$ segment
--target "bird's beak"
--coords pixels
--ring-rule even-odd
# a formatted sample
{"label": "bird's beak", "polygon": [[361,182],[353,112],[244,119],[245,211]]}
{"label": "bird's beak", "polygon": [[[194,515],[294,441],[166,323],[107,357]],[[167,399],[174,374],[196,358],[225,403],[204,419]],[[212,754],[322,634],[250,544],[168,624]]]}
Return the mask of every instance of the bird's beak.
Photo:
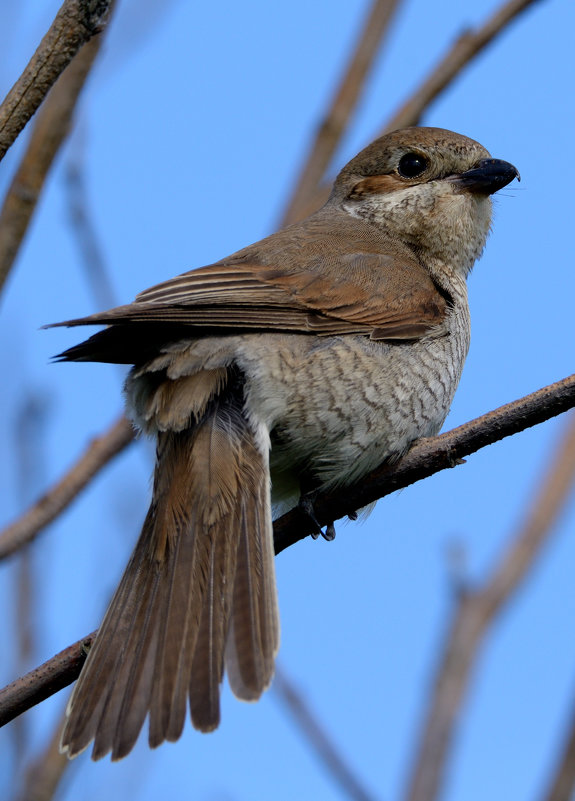
{"label": "bird's beak", "polygon": [[520,175],[516,167],[506,161],[495,159],[482,159],[475,167],[459,175],[450,176],[447,180],[455,184],[461,191],[489,195],[494,193],[506,186],[515,178],[520,179]]}

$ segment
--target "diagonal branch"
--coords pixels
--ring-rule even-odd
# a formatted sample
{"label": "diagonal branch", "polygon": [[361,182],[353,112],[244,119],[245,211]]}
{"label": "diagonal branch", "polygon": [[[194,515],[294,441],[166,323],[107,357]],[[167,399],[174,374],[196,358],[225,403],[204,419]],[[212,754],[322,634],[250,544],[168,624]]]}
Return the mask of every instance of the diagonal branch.
{"label": "diagonal branch", "polygon": [[284,214],[282,225],[287,225],[300,217],[299,211],[319,184],[345,131],[354,110],[365,87],[366,77],[378,52],[399,0],[373,0],[372,6],[335,94],[327,112],[317,131],[316,136]]}
{"label": "diagonal branch", "polygon": [[[566,411],[575,405],[575,374],[558,382],[488,413],[439,436],[419,440],[404,457],[395,463],[382,465],[353,487],[321,494],[314,501],[314,514],[321,525],[345,516],[391,493],[448,467],[453,467],[465,457],[484,447]],[[312,533],[312,525],[297,506],[274,523],[274,540],[277,553]]]}
{"label": "diagonal branch", "polygon": [[[559,414],[575,406],[575,374],[569,377],[480,417],[438,437],[421,440],[401,459],[394,465],[384,465],[374,471],[359,484],[346,490],[345,495],[340,491],[319,495],[314,502],[314,511],[320,523],[326,523],[339,518],[383,496],[448,467],[453,467],[465,456],[479,449]],[[83,664],[82,651],[90,646],[91,634],[0,691],[0,726],[5,724],[24,711],[75,680]],[[311,533],[312,528],[299,509],[293,509],[274,523],[275,548],[277,553]],[[497,578],[497,587],[501,582],[502,578]]]}
{"label": "diagonal branch", "polygon": [[24,154],[5,198],[0,214],[0,291],[5,283],[35,210],[46,178],[57,152],[68,134],[77,100],[100,47],[102,36],[96,36],[75,56],[51,90],[37,118]]}
{"label": "diagonal branch", "polygon": [[0,107],[0,161],[29,120],[37,110],[51,87],[81,47],[95,35],[101,32],[106,24],[111,0],[65,0],[58,12],[52,24],[22,74],[8,94]]}
{"label": "diagonal branch", "polygon": [[311,745],[331,775],[343,791],[346,797],[355,801],[375,801],[375,797],[368,791],[349,765],[345,755],[335,745],[332,738],[312,713],[301,693],[282,670],[276,665],[273,688],[286,706]]}
{"label": "diagonal branch", "polygon": [[418,124],[424,111],[431,103],[458,75],[465,67],[503,32],[509,25],[515,19],[529,7],[540,0],[507,0],[481,27],[474,31],[466,31],[460,35],[443,58],[430,73],[418,89],[398,110],[388,122],[382,132]]}
{"label": "diagonal branch", "polygon": [[135,436],[134,429],[128,420],[122,416],[105,433],[94,439],[72,468],[20,518],[0,532],[0,559],[8,557],[24,546],[32,542],[42,529],[56,518],[75,498],[98,472],[115,456],[131,443]]}
{"label": "diagonal branch", "polygon": [[[503,32],[525,10],[539,0],[507,0],[479,29],[466,31],[459,37],[428,76],[405,103],[397,110],[380,131],[380,135],[399,128],[417,125],[428,107],[454,80],[465,67]],[[319,182],[300,203],[297,210],[297,216],[290,217],[290,222],[301,219],[318,209],[328,200],[330,185]]]}
{"label": "diagonal branch", "polygon": [[559,759],[557,764],[548,790],[543,797],[544,801],[572,801],[575,788],[575,708],[572,707],[570,724],[570,728]]}
{"label": "diagonal branch", "polygon": [[14,796],[16,801],[52,801],[61,786],[65,773],[69,771],[73,764],[59,749],[60,740],[66,717],[64,710],[60,715],[55,724],[51,735],[45,748],[33,760],[27,767],[22,778],[22,785]]}
{"label": "diagonal branch", "polygon": [[0,725],[7,723],[33,706],[39,703],[68,686],[77,678],[96,633],[96,631],[71,645],[41,665],[4,688],[0,693]]}
{"label": "diagonal branch", "polygon": [[[439,666],[432,697],[423,731],[409,790],[406,794],[407,801],[432,801],[439,796],[447,762],[462,704],[477,657],[477,653],[490,626],[517,589],[536,560],[552,532],[554,524],[569,497],[575,481],[575,417],[571,417],[566,431],[561,433],[558,450],[553,455],[545,479],[537,481],[539,488],[525,519],[504,555],[481,588],[462,595],[447,636],[446,646]],[[574,762],[570,762],[571,781],[575,779]],[[554,801],[567,800],[569,795],[558,795]]]}

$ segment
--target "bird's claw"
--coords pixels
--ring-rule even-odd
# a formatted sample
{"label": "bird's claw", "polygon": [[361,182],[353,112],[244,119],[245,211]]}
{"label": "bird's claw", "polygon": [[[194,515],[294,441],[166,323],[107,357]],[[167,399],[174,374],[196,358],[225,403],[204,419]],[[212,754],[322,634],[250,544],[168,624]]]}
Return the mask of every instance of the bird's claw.
{"label": "bird's claw", "polygon": [[333,521],[327,524],[324,531],[316,517],[314,507],[314,493],[304,493],[300,498],[298,506],[305,515],[314,525],[314,530],[310,533],[314,540],[318,539],[320,535],[327,541],[333,541],[336,535],[335,528]]}

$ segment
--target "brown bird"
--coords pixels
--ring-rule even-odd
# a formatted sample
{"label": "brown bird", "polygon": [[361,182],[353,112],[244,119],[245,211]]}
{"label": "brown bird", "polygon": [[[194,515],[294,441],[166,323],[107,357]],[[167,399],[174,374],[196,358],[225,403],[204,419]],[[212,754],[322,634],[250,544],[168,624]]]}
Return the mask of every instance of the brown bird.
{"label": "brown bird", "polygon": [[148,715],[150,746],[180,737],[189,701],[193,726],[205,732],[215,729],[220,721],[219,695],[225,667],[232,690],[239,699],[255,701],[270,684],[279,643],[270,486],[275,504],[294,504],[302,491],[312,517],[311,491],[354,483],[380,463],[403,454],[417,438],[437,434],[449,410],[469,346],[469,317],[465,279],[484,247],[492,219],[490,195],[520,175],[510,163],[492,159],[486,149],[469,138],[438,128],[406,128],[381,137],[350,161],[338,176],[327,204],[312,216],[216,263],[179,276],[140,293],[134,303],[60,325],[105,324],[109,327],[60,355],[63,360],[133,363],[126,385],[127,405],[138,427],[158,438],[152,502],[138,542],[92,647],[69,704],[61,748],[72,758],[94,741],[92,757],[122,758],[131,750]]}

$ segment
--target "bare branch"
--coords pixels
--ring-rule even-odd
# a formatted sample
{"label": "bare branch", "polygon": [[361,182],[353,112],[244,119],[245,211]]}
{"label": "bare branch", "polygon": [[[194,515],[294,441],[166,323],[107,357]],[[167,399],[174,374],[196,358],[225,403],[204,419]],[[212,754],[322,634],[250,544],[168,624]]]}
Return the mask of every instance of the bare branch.
{"label": "bare branch", "polygon": [[545,801],[572,801],[575,784],[575,708],[573,708],[568,735],[548,790],[543,797]]}
{"label": "bare branch", "polygon": [[373,0],[372,6],[343,75],[340,84],[318,129],[304,166],[297,181],[283,218],[282,225],[286,225],[300,218],[299,209],[306,204],[320,182],[346,129],[353,112],[365,87],[366,78],[381,44],[399,0]]}
{"label": "bare branch", "polygon": [[74,466],[20,518],[0,532],[0,559],[6,558],[34,539],[40,531],[68,506],[95,475],[115,456],[134,440],[135,433],[130,423],[125,417],[120,417],[108,431],[93,440]]}
{"label": "bare branch", "polygon": [[[467,31],[460,36],[428,76],[412,95],[389,120],[381,130],[379,135],[400,128],[419,124],[423,113],[434,99],[449,86],[464,68],[491,43],[525,10],[539,0],[510,0],[501,6],[483,26],[475,31]],[[297,216],[290,216],[291,222],[301,219],[318,209],[327,201],[331,185],[318,183],[298,205]]]}
{"label": "bare branch", "polygon": [[65,171],[66,198],[72,233],[76,241],[90,289],[97,308],[110,308],[117,305],[102,249],[89,208],[84,149],[75,136],[76,146],[69,156]]}
{"label": "bare branch", "polygon": [[0,291],[4,284],[23,240],[34,212],[52,162],[69,131],[75,107],[82,88],[99,49],[102,37],[98,36],[91,40],[72,61],[50,92],[38,116],[25,152],[5,198],[0,215]]}
{"label": "bare branch", "polygon": [[[462,703],[477,656],[478,651],[488,628],[511,597],[535,562],[552,531],[555,522],[568,498],[575,479],[575,417],[571,417],[567,429],[560,437],[558,452],[553,455],[545,479],[538,481],[539,490],[524,521],[505,554],[481,589],[463,594],[450,628],[434,687],[433,696],[428,712],[410,786],[406,796],[407,801],[432,801],[439,796],[449,752]],[[566,781],[574,782],[575,768],[567,752],[565,763]],[[568,800],[568,795],[549,796],[553,801]],[[575,752],[575,740],[569,747]]]}
{"label": "bare branch", "polygon": [[345,757],[335,745],[325,729],[311,712],[306,702],[299,691],[280,668],[276,665],[273,688],[285,704],[310,743],[331,775],[340,786],[347,797],[359,801],[375,801],[374,796],[365,788],[347,763]]}
{"label": "bare branch", "polygon": [[56,723],[51,737],[45,749],[31,764],[26,770],[23,785],[16,797],[18,801],[51,801],[55,796],[64,774],[73,764],[64,754],[60,753],[59,746],[62,730],[65,720],[65,713],[62,713]]}
{"label": "bare branch", "polygon": [[57,654],[46,662],[10,684],[0,691],[0,726],[4,725],[28,709],[44,700],[70,684],[77,678],[96,633],[96,631]]}
{"label": "bare branch", "polygon": [[449,51],[432,71],[416,92],[401,107],[393,116],[384,128],[382,133],[404,127],[418,124],[424,111],[430,104],[487,45],[491,44],[504,29],[525,10],[539,0],[510,0],[501,6],[483,26],[475,31],[465,31],[455,42]]}
{"label": "bare branch", "polygon": [[[499,408],[439,436],[419,440],[404,457],[394,464],[382,465],[357,484],[343,492],[339,489],[329,493],[323,493],[314,500],[314,513],[322,525],[350,514],[384,496],[446,468],[455,466],[465,457],[479,449],[559,414],[575,406],[575,374],[525,397]],[[273,523],[276,554],[312,533],[312,525],[297,506]]]}
{"label": "bare branch", "polygon": [[[359,484],[346,490],[345,497],[341,491],[319,495],[314,502],[314,512],[322,524],[339,518],[385,495],[460,462],[461,458],[483,447],[557,415],[575,406],[575,374],[565,379],[491,412],[440,436],[421,440],[395,465],[384,465],[374,471]],[[73,681],[78,677],[83,660],[78,654],[82,642],[88,647],[91,641],[90,635],[28,674],[0,691],[0,726]],[[274,522],[275,549],[277,553],[311,533],[310,524],[297,507]],[[507,570],[507,581],[519,581],[517,571]],[[502,579],[497,577],[496,586],[500,587]]]}
{"label": "bare branch", "polygon": [[19,134],[36,111],[51,87],[82,46],[94,36],[103,30],[107,21],[111,0],[65,0],[57,14],[51,26],[20,77],[7,96],[0,107],[0,161]]}

